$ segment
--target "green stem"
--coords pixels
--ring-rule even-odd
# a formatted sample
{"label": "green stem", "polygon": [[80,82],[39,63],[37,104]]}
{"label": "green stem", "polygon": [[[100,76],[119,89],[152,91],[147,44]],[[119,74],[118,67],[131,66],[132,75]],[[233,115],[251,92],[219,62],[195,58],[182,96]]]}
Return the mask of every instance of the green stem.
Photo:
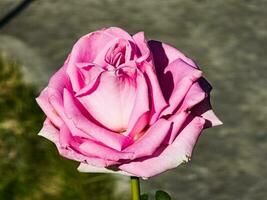
{"label": "green stem", "polygon": [[140,185],[139,178],[137,177],[133,177],[132,175],[131,180],[131,186],[132,196],[132,200],[140,200]]}

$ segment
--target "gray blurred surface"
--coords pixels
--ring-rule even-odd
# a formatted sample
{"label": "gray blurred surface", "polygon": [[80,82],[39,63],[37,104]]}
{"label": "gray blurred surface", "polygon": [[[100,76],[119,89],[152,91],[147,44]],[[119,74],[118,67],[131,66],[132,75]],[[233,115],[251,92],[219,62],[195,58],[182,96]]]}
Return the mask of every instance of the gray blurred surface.
{"label": "gray blurred surface", "polygon": [[[76,1],[64,0],[37,0],[24,12],[7,26],[0,31],[0,50],[17,58],[25,65],[25,78],[40,87],[46,84],[49,76],[60,67],[75,41],[82,35],[103,27],[114,26],[119,26],[133,33],[141,30],[145,31],[147,38],[160,40],[172,44],[183,51],[197,62],[214,88],[212,95],[213,105],[217,114],[225,125],[204,132],[196,148],[192,162],[142,183],[143,191],[152,191],[160,188],[170,192],[174,199],[195,200],[230,200],[234,199],[251,200],[261,200],[266,199],[267,193],[267,95],[267,71],[266,62],[267,42],[267,1],[263,0],[167,0],[137,0],[133,1],[119,0],[80,0]],[[19,0],[0,0],[0,16],[16,4]]]}

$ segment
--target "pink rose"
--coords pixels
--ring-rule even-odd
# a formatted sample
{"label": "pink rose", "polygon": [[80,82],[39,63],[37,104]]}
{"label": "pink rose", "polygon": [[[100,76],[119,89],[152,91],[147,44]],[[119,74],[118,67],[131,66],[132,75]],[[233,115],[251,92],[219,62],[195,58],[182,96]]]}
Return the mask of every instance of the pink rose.
{"label": "pink rose", "polygon": [[113,27],[93,32],[84,36],[78,40],[64,64],[51,78],[48,85],[36,100],[47,116],[40,134],[55,143],[60,154],[65,157],[80,162],[79,171],[84,172],[113,172],[146,178],[153,176],[175,167],[184,162],[191,158],[192,151],[199,136],[204,128],[210,127],[221,123],[212,111],[209,99],[211,87],[206,80],[202,77],[202,73],[193,61],[176,49],[162,42],[146,40],[142,31],[132,36],[120,28]]}

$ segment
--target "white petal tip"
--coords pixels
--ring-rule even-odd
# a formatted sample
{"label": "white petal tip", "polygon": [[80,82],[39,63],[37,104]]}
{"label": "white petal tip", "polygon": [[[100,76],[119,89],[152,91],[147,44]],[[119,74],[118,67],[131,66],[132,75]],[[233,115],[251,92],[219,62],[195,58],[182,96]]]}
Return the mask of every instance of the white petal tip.
{"label": "white petal tip", "polygon": [[80,163],[80,164],[77,169],[79,172],[88,173],[108,173],[119,174],[129,176],[133,176],[132,174],[119,170],[117,171],[105,168],[106,167],[98,167],[91,165],[83,163]]}

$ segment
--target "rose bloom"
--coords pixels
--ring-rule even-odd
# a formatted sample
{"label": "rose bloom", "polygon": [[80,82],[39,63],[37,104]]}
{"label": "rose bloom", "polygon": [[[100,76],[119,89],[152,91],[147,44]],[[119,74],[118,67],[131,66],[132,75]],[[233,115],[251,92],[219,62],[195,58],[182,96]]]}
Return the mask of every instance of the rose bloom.
{"label": "rose bloom", "polygon": [[80,162],[78,170],[82,172],[101,172],[118,173],[145,178],[154,176],[189,160],[196,142],[203,129],[209,127],[222,124],[212,111],[209,99],[211,87],[206,80],[202,77],[202,73],[196,64],[177,49],[159,41],[146,40],[142,31],[132,36],[120,28],[112,27],[90,33],[82,37],[77,41],[63,66],[51,78],[48,85],[41,93],[37,101],[47,117],[39,134],[53,142],[62,156]]}

